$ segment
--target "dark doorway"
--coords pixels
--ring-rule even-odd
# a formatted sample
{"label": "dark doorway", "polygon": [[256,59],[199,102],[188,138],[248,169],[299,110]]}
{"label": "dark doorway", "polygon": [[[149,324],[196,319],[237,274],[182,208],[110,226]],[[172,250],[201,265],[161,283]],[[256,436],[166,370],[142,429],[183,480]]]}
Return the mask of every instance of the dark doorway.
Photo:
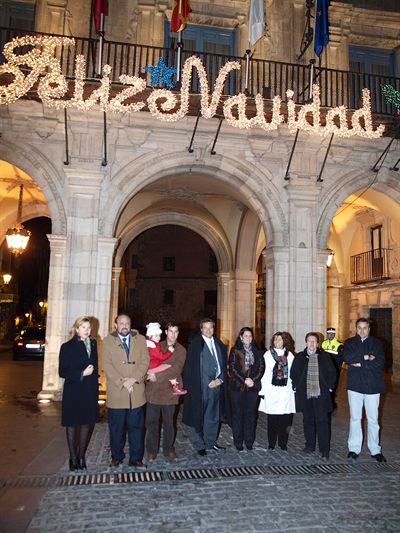
{"label": "dark doorway", "polygon": [[391,373],[393,364],[392,341],[392,308],[370,308],[371,330],[371,334],[381,340],[384,344],[385,356],[385,370]]}
{"label": "dark doorway", "polygon": [[147,230],[133,240],[123,256],[119,298],[120,308],[126,309],[131,316],[133,327],[144,333],[147,322],[160,322],[163,328],[166,321],[173,319],[178,322],[180,330],[180,342],[185,345],[199,330],[199,320],[206,316],[215,320],[217,312],[217,261],[215,255],[206,241],[198,234],[184,227],[173,225],[164,225]]}

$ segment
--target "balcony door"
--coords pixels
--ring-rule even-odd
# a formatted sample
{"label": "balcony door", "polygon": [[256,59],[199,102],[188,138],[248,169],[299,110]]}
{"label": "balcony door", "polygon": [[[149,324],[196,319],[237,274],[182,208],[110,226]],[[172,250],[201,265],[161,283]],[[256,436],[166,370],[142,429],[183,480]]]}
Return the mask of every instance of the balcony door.
{"label": "balcony door", "polygon": [[382,238],[382,225],[378,225],[370,228],[371,247],[372,255],[372,278],[383,278],[383,261]]}

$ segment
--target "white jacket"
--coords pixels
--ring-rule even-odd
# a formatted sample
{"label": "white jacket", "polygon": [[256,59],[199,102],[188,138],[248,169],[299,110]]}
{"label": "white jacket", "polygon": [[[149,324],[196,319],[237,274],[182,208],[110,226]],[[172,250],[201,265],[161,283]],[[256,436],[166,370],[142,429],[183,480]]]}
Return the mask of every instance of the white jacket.
{"label": "white jacket", "polygon": [[290,371],[294,358],[293,354],[289,351],[288,356],[288,370],[289,374],[287,384],[286,386],[276,386],[272,385],[272,372],[275,365],[275,361],[269,350],[264,354],[265,366],[265,372],[261,380],[261,389],[259,393],[260,396],[265,396],[260,400],[259,410],[268,414],[287,414],[296,412],[295,405],[295,399],[294,392],[292,388],[292,382],[290,378]]}

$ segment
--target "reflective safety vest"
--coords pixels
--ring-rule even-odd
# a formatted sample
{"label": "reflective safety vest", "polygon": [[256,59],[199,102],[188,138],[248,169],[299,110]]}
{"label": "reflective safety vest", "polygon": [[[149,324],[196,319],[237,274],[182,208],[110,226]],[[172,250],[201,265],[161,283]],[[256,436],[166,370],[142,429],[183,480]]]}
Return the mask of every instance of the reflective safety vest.
{"label": "reflective safety vest", "polygon": [[332,340],[327,339],[323,341],[322,345],[322,349],[330,353],[337,355],[339,350],[339,347],[344,345],[334,337]]}

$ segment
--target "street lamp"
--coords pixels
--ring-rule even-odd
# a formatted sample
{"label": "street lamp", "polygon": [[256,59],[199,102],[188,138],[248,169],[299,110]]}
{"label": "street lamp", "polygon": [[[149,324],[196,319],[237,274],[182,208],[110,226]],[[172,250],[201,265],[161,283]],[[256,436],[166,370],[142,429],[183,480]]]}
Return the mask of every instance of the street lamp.
{"label": "street lamp", "polygon": [[3,279],[4,285],[8,285],[10,282],[12,278],[12,275],[8,273],[4,273],[6,274],[3,274]]}
{"label": "street lamp", "polygon": [[21,254],[25,250],[29,240],[31,233],[29,230],[25,229],[23,225],[20,223],[22,212],[23,185],[23,184],[21,184],[20,187],[17,216],[17,220],[15,225],[7,230],[6,237],[9,250],[16,255]]}

